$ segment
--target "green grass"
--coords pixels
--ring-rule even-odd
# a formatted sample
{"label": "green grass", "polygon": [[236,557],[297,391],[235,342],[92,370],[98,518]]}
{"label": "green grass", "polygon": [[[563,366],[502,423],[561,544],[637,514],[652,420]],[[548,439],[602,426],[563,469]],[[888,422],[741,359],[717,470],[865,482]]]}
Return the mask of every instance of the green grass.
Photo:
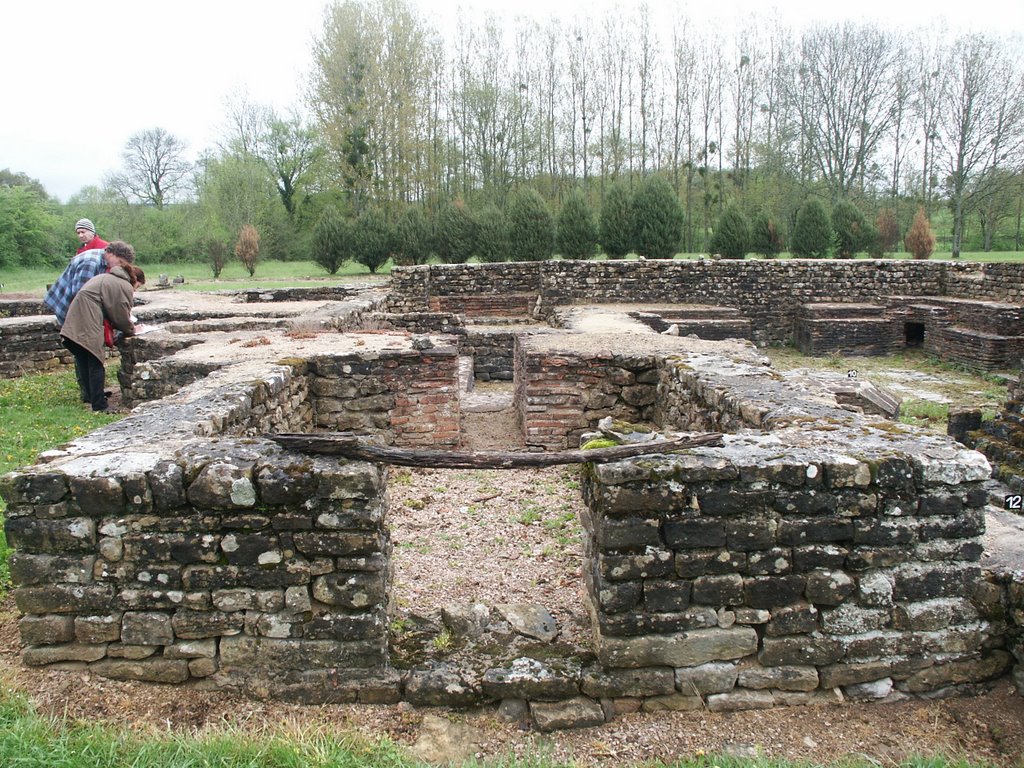
{"label": "green grass", "polygon": [[[0,380],[0,475],[20,467],[33,464],[41,451],[53,448],[120,418],[117,414],[95,414],[78,400],[79,393],[73,370],[68,369],[57,373],[32,375],[14,379]],[[9,585],[8,559],[11,551],[0,528],[0,597]],[[107,366],[107,382],[115,387],[117,365]],[[7,505],[0,499],[0,524]]]}
{"label": "green grass", "polygon": [[[258,262],[255,274],[251,278],[239,262],[231,262],[226,265],[219,279],[214,280],[210,267],[203,263],[148,263],[141,255],[137,264],[144,269],[149,287],[156,285],[160,274],[166,274],[170,280],[179,275],[185,278],[185,285],[177,286],[175,290],[237,290],[251,287],[274,288],[299,286],[311,283],[322,284],[344,284],[354,278],[365,278],[371,274],[363,265],[350,263],[345,265],[334,275],[328,275],[322,267],[311,261],[296,261],[292,262],[270,261]],[[53,283],[64,267],[43,269],[6,269],[0,277],[0,298],[12,293],[29,293],[42,297],[47,285]],[[377,272],[385,276],[390,270],[390,261]]]}
{"label": "green grass", "polygon": [[136,730],[45,717],[35,712],[24,696],[8,690],[0,690],[0,765],[21,768],[192,768],[206,767],[231,768],[290,768],[330,766],[339,768],[413,766],[418,764],[406,756],[397,745],[386,739],[373,742],[335,731],[326,724],[314,724],[297,731],[280,726],[252,734],[226,725],[200,736],[183,733],[140,733]]}

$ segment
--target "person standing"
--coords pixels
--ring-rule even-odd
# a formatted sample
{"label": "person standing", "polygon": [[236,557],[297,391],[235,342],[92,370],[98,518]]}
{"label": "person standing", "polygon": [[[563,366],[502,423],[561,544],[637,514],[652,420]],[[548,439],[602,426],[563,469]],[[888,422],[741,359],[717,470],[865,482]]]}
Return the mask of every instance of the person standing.
{"label": "person standing", "polygon": [[[74,257],[57,280],[50,288],[42,301],[54,312],[59,328],[63,328],[71,304],[78,293],[89,280],[118,266],[133,265],[135,261],[135,252],[131,245],[119,240],[106,245],[103,250],[95,249],[85,251]],[[92,402],[87,384],[89,371],[80,367],[84,358],[74,355],[75,371],[82,402]],[[98,338],[102,341],[104,335],[101,327]]]}
{"label": "person standing", "polygon": [[110,272],[102,273],[90,279],[75,296],[69,307],[66,319],[61,328],[62,343],[76,358],[76,371],[84,372],[78,383],[93,411],[103,412],[108,410],[107,394],[105,390],[104,343],[104,318],[125,336],[135,335],[135,327],[131,317],[135,288],[145,280],[140,270],[130,264],[114,266]]}
{"label": "person standing", "polygon": [[95,227],[92,221],[87,218],[82,218],[77,221],[75,227],[76,236],[78,237],[80,244],[76,251],[76,255],[80,254],[87,250],[104,249],[109,243],[101,239],[96,233]]}

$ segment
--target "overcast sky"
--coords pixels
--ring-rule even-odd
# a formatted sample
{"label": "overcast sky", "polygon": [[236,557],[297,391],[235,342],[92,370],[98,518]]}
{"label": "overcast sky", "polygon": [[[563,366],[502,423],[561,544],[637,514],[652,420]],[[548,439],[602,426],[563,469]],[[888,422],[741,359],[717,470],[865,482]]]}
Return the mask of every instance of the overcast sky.
{"label": "overcast sky", "polygon": [[[84,186],[101,183],[104,175],[120,167],[122,147],[133,133],[159,126],[187,142],[190,159],[216,141],[224,118],[227,97],[245,91],[253,102],[271,104],[283,112],[301,104],[303,87],[309,71],[311,42],[319,30],[327,0],[177,0],[171,4],[141,0],[98,0],[88,3],[61,0],[6,0],[0,12],[0,166],[39,179],[50,193],[65,201]],[[934,0],[919,3],[879,0],[828,3],[821,0],[701,0],[649,0],[652,16],[671,6],[700,22],[710,12],[723,22],[755,12],[765,15],[773,5],[786,24],[796,25],[800,19],[831,23],[845,18],[904,26],[921,21],[920,12],[906,6],[924,6],[957,29],[1024,34],[1024,3],[1019,0]],[[581,9],[589,16],[614,5],[629,9],[640,3],[621,0],[414,0],[442,32],[459,5],[481,15],[484,10],[546,19],[553,11],[570,18]]]}

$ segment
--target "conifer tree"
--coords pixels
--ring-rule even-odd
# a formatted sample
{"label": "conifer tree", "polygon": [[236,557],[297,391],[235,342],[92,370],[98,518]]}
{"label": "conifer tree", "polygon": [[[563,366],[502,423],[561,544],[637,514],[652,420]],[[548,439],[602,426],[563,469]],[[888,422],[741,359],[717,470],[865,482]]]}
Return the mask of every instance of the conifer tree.
{"label": "conifer tree", "polygon": [[678,198],[668,181],[662,177],[654,175],[647,178],[640,186],[633,200],[634,232],[634,242],[636,253],[647,258],[664,259],[672,259],[678,253],[682,231],[682,208]]}
{"label": "conifer tree", "polygon": [[633,251],[632,196],[624,181],[618,180],[613,183],[606,194],[601,208],[599,226],[599,239],[602,250],[610,258],[621,258]]}
{"label": "conifer tree", "polygon": [[744,259],[750,248],[751,237],[749,225],[745,216],[737,204],[731,203],[723,212],[716,226],[711,239],[711,251],[729,259]]}
{"label": "conifer tree", "polygon": [[929,258],[934,251],[936,240],[929,221],[922,206],[917,212],[905,239],[905,247],[914,259],[925,260]]}
{"label": "conifer tree", "polygon": [[531,188],[521,188],[515,192],[509,206],[508,217],[509,248],[513,261],[537,261],[550,258],[554,251],[555,224],[554,219],[545,201],[537,191]]}
{"label": "conifer tree", "polygon": [[581,190],[575,188],[567,199],[558,218],[556,242],[557,250],[564,258],[575,259],[588,259],[594,256],[597,245],[597,225]]}
{"label": "conifer tree", "polygon": [[790,250],[794,256],[806,258],[823,258],[827,256],[832,244],[833,234],[829,215],[824,205],[818,199],[808,198],[798,211],[790,245]]}

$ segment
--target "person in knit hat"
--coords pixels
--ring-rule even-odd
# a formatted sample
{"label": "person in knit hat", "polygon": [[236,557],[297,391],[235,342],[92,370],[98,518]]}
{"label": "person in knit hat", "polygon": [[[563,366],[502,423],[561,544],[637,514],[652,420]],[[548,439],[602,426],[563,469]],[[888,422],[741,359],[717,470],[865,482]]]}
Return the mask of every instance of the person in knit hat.
{"label": "person in knit hat", "polygon": [[77,255],[87,250],[104,249],[109,243],[103,240],[96,234],[96,230],[92,221],[87,218],[80,218],[75,225],[75,231],[80,243],[75,255]]}

